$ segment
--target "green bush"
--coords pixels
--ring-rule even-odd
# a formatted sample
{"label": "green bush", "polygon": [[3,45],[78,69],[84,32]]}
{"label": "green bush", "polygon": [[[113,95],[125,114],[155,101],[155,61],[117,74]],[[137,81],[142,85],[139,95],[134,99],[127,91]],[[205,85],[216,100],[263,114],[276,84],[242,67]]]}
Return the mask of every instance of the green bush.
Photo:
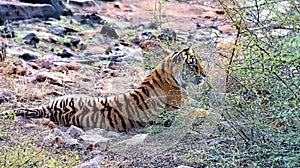
{"label": "green bush", "polygon": [[228,75],[227,88],[229,88],[224,99],[226,103],[221,109],[223,117],[230,127],[232,132],[237,135],[235,144],[233,146],[227,145],[215,145],[207,148],[208,153],[214,153],[218,159],[214,161],[206,159],[206,161],[217,166],[222,165],[219,163],[226,163],[227,167],[245,166],[256,167],[300,167],[300,161],[300,75],[300,15],[299,11],[300,7],[300,3],[295,1],[283,1],[279,0],[267,1],[255,1],[250,4],[243,1],[236,3],[232,2],[231,5],[226,5],[223,1],[219,1],[225,10],[238,32],[234,55],[230,56],[232,61],[228,67]]}

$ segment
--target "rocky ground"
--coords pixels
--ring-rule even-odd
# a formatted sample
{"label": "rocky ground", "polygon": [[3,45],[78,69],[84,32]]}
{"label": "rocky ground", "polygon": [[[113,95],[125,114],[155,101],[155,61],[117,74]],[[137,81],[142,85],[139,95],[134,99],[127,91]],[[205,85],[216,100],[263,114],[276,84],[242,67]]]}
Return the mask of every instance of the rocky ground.
{"label": "rocky ground", "polygon": [[[52,19],[30,23],[25,20],[4,23],[1,27],[2,56],[6,55],[5,61],[0,62],[0,112],[20,107],[38,107],[49,102],[54,97],[70,94],[85,94],[93,96],[107,96],[126,92],[131,89],[136,88],[144,76],[157,65],[160,60],[171,52],[186,46],[192,46],[206,65],[209,76],[208,83],[201,88],[192,87],[189,91],[192,97],[201,102],[201,108],[206,108],[211,111],[211,115],[203,119],[194,119],[192,123],[186,123],[181,120],[172,126],[167,128],[158,126],[135,130],[125,133],[120,133],[98,129],[84,130],[74,127],[67,128],[62,126],[58,126],[44,119],[30,120],[19,118],[14,120],[0,119],[0,144],[7,147],[2,149],[2,160],[8,160],[3,166],[52,167],[88,166],[115,167],[176,167],[182,165],[194,167],[202,167],[209,166],[208,160],[218,162],[213,158],[209,158],[209,153],[205,153],[205,149],[211,145],[218,143],[223,144],[231,144],[233,140],[221,138],[224,131],[221,117],[213,107],[219,94],[224,91],[224,72],[221,64],[226,61],[226,54],[232,42],[232,35],[236,32],[229,25],[223,10],[219,7],[217,2],[200,0],[194,1],[185,1],[126,0],[120,1],[99,2],[91,1],[82,5],[74,5],[74,0],[65,5],[73,12],[74,16],[61,16],[60,20]],[[19,147],[29,152],[22,153],[29,158],[21,162],[6,159],[11,156],[10,150],[18,151]],[[38,155],[47,158],[51,163],[33,159]],[[183,108],[180,112],[186,111],[188,107]],[[31,146],[38,148],[32,151]]]}

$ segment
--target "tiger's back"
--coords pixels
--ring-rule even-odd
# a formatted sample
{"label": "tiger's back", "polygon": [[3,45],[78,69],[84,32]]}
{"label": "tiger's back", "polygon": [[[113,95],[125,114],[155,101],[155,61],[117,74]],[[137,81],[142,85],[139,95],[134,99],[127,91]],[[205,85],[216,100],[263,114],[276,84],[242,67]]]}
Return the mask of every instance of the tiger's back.
{"label": "tiger's back", "polygon": [[191,82],[197,84],[201,84],[206,76],[203,68],[200,62],[196,57],[193,50],[189,48],[173,53],[167,57],[146,77],[138,88],[124,94],[108,97],[91,97],[83,95],[71,95],[59,97],[53,100],[50,104],[39,109],[18,109],[14,111],[17,116],[23,116],[31,118],[38,118],[45,117],[56,123],[67,125],[73,125],[84,128],[94,128],[96,127],[110,130],[125,131],[131,128],[142,127],[147,123],[155,119],[160,114],[166,110],[175,109],[180,107],[183,95],[183,91],[187,83]]}

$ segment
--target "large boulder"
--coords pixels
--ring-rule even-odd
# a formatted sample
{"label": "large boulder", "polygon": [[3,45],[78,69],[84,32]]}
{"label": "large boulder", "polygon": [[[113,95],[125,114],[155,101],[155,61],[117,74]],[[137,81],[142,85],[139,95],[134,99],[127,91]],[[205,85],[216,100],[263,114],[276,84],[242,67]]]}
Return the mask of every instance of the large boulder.
{"label": "large boulder", "polygon": [[72,15],[71,11],[65,7],[65,6],[62,2],[62,0],[20,0],[20,2],[22,2],[34,4],[48,4],[54,7],[56,11],[59,15]]}
{"label": "large boulder", "polygon": [[35,18],[40,18],[44,20],[48,19],[49,18],[54,18],[59,19],[60,14],[57,11],[52,5],[48,4],[34,4],[26,3],[14,2],[0,1],[0,25],[1,25],[7,20],[21,20]]}

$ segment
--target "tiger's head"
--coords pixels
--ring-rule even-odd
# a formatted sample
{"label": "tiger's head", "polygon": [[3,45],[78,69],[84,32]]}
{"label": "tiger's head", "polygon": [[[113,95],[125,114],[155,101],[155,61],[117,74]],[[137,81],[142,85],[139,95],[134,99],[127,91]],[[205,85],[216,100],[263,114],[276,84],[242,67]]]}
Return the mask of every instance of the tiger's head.
{"label": "tiger's head", "polygon": [[186,48],[167,57],[168,66],[168,70],[173,79],[177,82],[180,87],[185,88],[187,83],[193,83],[199,85],[203,83],[206,76],[206,74],[201,62],[196,56],[194,51],[190,48]]}

